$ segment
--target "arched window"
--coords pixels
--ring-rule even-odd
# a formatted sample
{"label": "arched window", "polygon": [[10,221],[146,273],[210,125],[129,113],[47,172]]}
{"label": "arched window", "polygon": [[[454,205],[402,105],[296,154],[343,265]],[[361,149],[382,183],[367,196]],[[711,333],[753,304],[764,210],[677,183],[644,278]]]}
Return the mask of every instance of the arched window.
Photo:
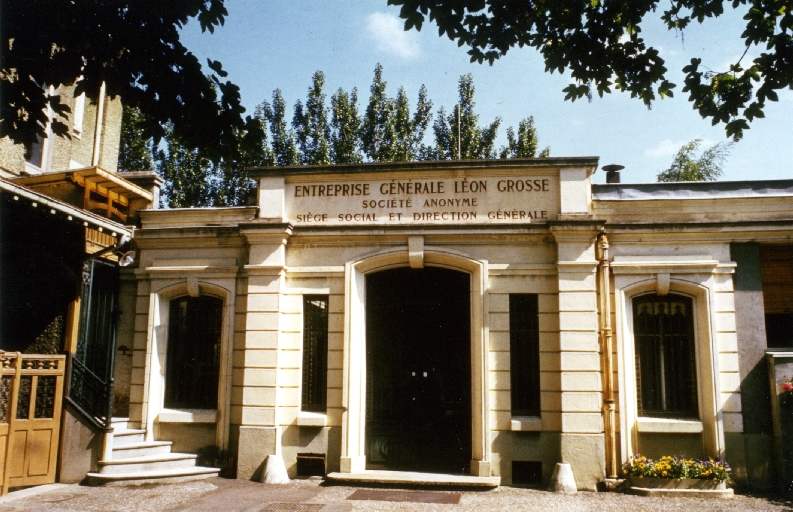
{"label": "arched window", "polygon": [[670,294],[665,296],[647,295],[634,298],[633,305],[638,406],[639,416],[651,417],[698,418],[696,362],[694,339],[692,299],[678,295]]}
{"label": "arched window", "polygon": [[210,296],[182,297],[170,301],[168,333],[164,407],[168,408],[183,409],[217,409],[222,316],[223,300]]}

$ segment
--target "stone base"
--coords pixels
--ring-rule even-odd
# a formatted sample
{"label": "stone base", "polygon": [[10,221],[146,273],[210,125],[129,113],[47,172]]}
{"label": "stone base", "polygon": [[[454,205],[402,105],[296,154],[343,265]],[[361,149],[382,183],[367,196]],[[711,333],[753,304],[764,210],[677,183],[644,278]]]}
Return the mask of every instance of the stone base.
{"label": "stone base", "polygon": [[653,477],[635,477],[631,476],[629,481],[631,487],[654,489],[686,489],[709,490],[722,490],[726,489],[726,482],[717,482],[711,479],[696,479],[690,478],[684,479]]}
{"label": "stone base", "polygon": [[344,474],[355,473],[361,473],[365,471],[366,461],[366,456],[353,456],[351,457],[341,457],[340,462],[340,473]]}
{"label": "stone base", "polygon": [[717,482],[707,479],[680,479],[645,477],[641,478],[631,477],[629,492],[635,495],[655,497],[684,497],[729,499],[734,497],[733,490],[726,487],[726,482]]}
{"label": "stone base", "polygon": [[717,489],[713,490],[693,489],[678,489],[656,488],[646,488],[630,487],[629,493],[640,496],[672,498],[688,497],[693,498],[709,498],[730,499],[734,497],[734,493],[732,489]]}
{"label": "stone base", "polygon": [[437,487],[449,487],[494,488],[500,485],[500,477],[490,476],[486,477],[424,473],[416,472],[386,471],[367,470],[356,473],[331,473],[326,476],[326,481],[334,483],[363,485],[414,486]]}
{"label": "stone base", "polygon": [[561,462],[570,464],[578,490],[596,491],[598,483],[605,479],[605,457],[604,434],[562,434],[560,437]]}
{"label": "stone base", "polygon": [[472,476],[481,477],[490,477],[492,474],[491,462],[487,461],[472,460],[470,463],[470,472]]}

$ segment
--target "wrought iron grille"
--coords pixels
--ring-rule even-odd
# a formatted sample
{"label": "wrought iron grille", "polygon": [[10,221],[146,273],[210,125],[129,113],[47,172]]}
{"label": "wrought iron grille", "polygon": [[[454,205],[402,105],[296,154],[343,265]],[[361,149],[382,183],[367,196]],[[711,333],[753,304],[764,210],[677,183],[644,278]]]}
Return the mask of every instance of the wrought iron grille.
{"label": "wrought iron grille", "polygon": [[659,417],[698,418],[698,409],[692,302],[690,298],[670,294],[666,296],[649,295],[636,298],[633,302],[638,406],[639,416]]}
{"label": "wrought iron grille", "polygon": [[96,259],[85,262],[83,269],[80,322],[77,349],[72,359],[69,392],[69,400],[101,426],[109,428],[112,411],[112,380],[115,346],[118,299],[118,271],[116,265]]}
{"label": "wrought iron grille", "polygon": [[513,416],[540,416],[540,383],[538,294],[509,294],[510,347],[511,408]]}
{"label": "wrought iron grille", "polygon": [[223,301],[210,295],[199,297],[184,297],[173,299],[170,303],[166,368],[165,406],[171,408],[196,409],[217,409],[219,379],[220,343]]}
{"label": "wrought iron grille", "polygon": [[302,383],[302,410],[312,412],[326,412],[327,382],[328,319],[328,295],[306,295],[303,299],[303,360]]}

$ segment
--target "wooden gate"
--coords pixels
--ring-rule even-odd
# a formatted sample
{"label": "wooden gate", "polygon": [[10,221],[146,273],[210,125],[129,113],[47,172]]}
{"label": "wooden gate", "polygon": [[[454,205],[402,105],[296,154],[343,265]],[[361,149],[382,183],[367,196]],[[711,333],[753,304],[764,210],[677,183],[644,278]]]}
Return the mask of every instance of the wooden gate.
{"label": "wooden gate", "polygon": [[56,474],[56,465],[60,431],[65,362],[65,355],[45,355],[23,354],[16,352],[0,352],[0,359],[2,366],[2,381],[0,385],[0,461],[2,461],[2,495],[6,494],[9,487],[27,486],[54,483]]}

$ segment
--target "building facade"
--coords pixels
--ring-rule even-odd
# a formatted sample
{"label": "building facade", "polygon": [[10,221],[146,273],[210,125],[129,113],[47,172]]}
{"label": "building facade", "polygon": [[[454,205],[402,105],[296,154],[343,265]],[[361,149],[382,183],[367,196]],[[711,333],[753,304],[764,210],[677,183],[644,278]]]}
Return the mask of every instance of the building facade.
{"label": "building facade", "polygon": [[117,344],[130,348],[128,370],[116,374],[116,384],[129,392],[116,400],[149,441],[172,440],[176,449],[229,458],[238,478],[259,478],[268,455],[282,456],[291,477],[320,470],[351,478],[373,470],[465,474],[506,484],[546,485],[557,462],[570,463],[579,489],[594,489],[599,482],[616,477],[631,453],[723,458],[731,464],[736,484],[769,486],[773,439],[765,349],[793,345],[785,327],[792,313],[779,276],[792,275],[793,181],[632,185],[592,185],[597,157],[270,168],[257,170],[258,205],[249,207],[142,211],[134,239],[139,256],[135,265],[122,270],[121,310]]}
{"label": "building facade", "polygon": [[[85,93],[74,96],[75,84],[57,88],[49,87],[49,95],[60,95],[60,102],[70,108],[70,113],[61,119],[70,129],[68,138],[55,136],[48,125],[45,131],[48,136],[27,147],[20,144],[14,144],[6,137],[0,139],[0,178],[13,178],[21,176],[34,176],[52,172],[61,172],[92,167],[100,167],[109,172],[116,172],[118,168],[118,155],[120,142],[123,107],[119,97],[111,98],[106,95],[103,87],[92,97],[88,97]],[[48,116],[53,120],[56,116],[55,111],[50,110]]]}

